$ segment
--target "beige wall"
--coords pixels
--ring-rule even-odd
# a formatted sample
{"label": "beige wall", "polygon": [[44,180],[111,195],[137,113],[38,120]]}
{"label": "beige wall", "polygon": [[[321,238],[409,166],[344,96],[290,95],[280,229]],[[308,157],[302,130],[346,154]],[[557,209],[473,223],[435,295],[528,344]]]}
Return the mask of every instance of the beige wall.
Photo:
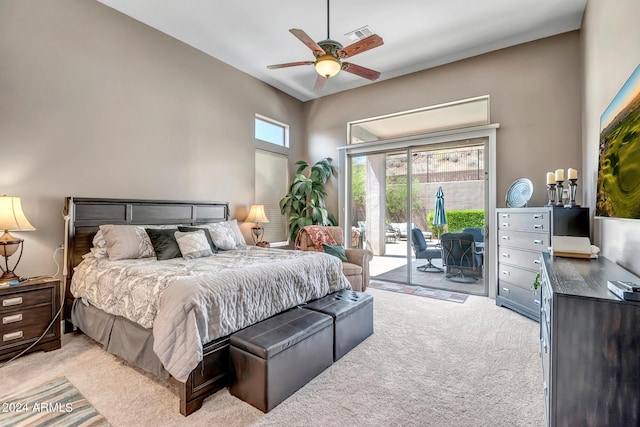
{"label": "beige wall", "polygon": [[[305,116],[309,145],[309,156],[314,160],[327,156],[337,157],[336,147],[346,144],[346,123],[350,121],[483,95],[490,95],[491,122],[501,124],[497,134],[497,193],[498,207],[504,207],[504,197],[509,186],[519,177],[528,177],[533,181],[535,190],[529,205],[538,206],[546,204],[545,172],[561,168],[578,168],[581,164],[581,142],[580,41],[578,32],[571,32],[495,52],[311,101],[305,103]],[[337,212],[337,191],[330,192],[329,209]]]}
{"label": "beige wall", "polygon": [[[593,213],[595,206],[599,137],[600,116],[640,62],[640,28],[637,24],[637,18],[640,14],[640,2],[636,0],[618,0],[614,2],[607,0],[589,0],[583,21],[582,33],[583,79],[583,166],[582,183],[583,197]],[[601,247],[603,255],[631,270],[636,274],[640,274],[640,221],[634,220],[594,219],[594,242]]]}
{"label": "beige wall", "polygon": [[64,196],[230,201],[232,215],[243,220],[254,197],[254,160],[253,117],[257,113],[291,124],[291,163],[303,156],[304,131],[301,102],[249,76],[97,2],[76,0],[0,0],[0,156],[3,166],[0,176],[0,194],[20,195],[27,216],[38,231],[16,234],[26,239],[24,256],[17,272],[24,275],[52,274],[56,269],[51,257],[54,249],[63,242],[63,222],[61,214]]}

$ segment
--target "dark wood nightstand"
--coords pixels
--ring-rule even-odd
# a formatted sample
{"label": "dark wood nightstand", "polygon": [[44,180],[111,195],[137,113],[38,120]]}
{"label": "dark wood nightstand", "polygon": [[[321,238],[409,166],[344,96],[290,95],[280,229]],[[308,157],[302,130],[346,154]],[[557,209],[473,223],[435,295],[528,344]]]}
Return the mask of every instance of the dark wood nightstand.
{"label": "dark wood nightstand", "polygon": [[[0,288],[0,361],[10,359],[35,342],[45,331],[60,308],[61,302],[59,280],[51,278],[44,278],[31,280],[16,286]],[[26,353],[42,350],[49,351],[61,348],[61,330],[60,321],[56,320],[41,341]]]}

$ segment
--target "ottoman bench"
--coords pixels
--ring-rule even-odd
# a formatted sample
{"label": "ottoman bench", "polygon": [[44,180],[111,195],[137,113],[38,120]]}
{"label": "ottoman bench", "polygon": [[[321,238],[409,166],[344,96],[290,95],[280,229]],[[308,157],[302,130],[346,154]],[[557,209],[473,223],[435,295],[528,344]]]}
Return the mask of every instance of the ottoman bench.
{"label": "ottoman bench", "polygon": [[334,319],[334,337],[333,354],[335,362],[373,333],[373,297],[366,293],[347,290],[342,290],[309,303],[304,308],[329,315]]}
{"label": "ottoman bench", "polygon": [[231,378],[230,393],[266,413],[283,401],[333,363],[333,321],[330,316],[302,308],[294,308],[232,334],[230,340]]}

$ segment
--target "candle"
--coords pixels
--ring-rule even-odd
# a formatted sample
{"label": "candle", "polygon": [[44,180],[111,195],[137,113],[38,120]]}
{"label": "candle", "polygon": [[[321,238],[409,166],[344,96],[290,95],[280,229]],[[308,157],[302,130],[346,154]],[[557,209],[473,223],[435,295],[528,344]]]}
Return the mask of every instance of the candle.
{"label": "candle", "polygon": [[556,181],[564,181],[564,169],[557,169],[555,172],[555,177]]}
{"label": "candle", "polygon": [[547,172],[547,179],[546,183],[549,185],[551,184],[555,184],[555,176],[554,172]]}
{"label": "candle", "polygon": [[570,168],[567,170],[568,178],[569,180],[574,179],[578,180],[577,179],[577,170],[572,168]]}

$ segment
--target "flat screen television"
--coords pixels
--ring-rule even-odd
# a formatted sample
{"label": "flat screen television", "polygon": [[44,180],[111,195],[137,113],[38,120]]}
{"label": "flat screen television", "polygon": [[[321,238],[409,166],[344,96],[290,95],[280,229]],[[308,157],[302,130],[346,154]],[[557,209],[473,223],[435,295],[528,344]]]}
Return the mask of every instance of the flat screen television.
{"label": "flat screen television", "polygon": [[640,64],[629,78],[601,116],[598,174],[595,216],[605,217],[640,219]]}

